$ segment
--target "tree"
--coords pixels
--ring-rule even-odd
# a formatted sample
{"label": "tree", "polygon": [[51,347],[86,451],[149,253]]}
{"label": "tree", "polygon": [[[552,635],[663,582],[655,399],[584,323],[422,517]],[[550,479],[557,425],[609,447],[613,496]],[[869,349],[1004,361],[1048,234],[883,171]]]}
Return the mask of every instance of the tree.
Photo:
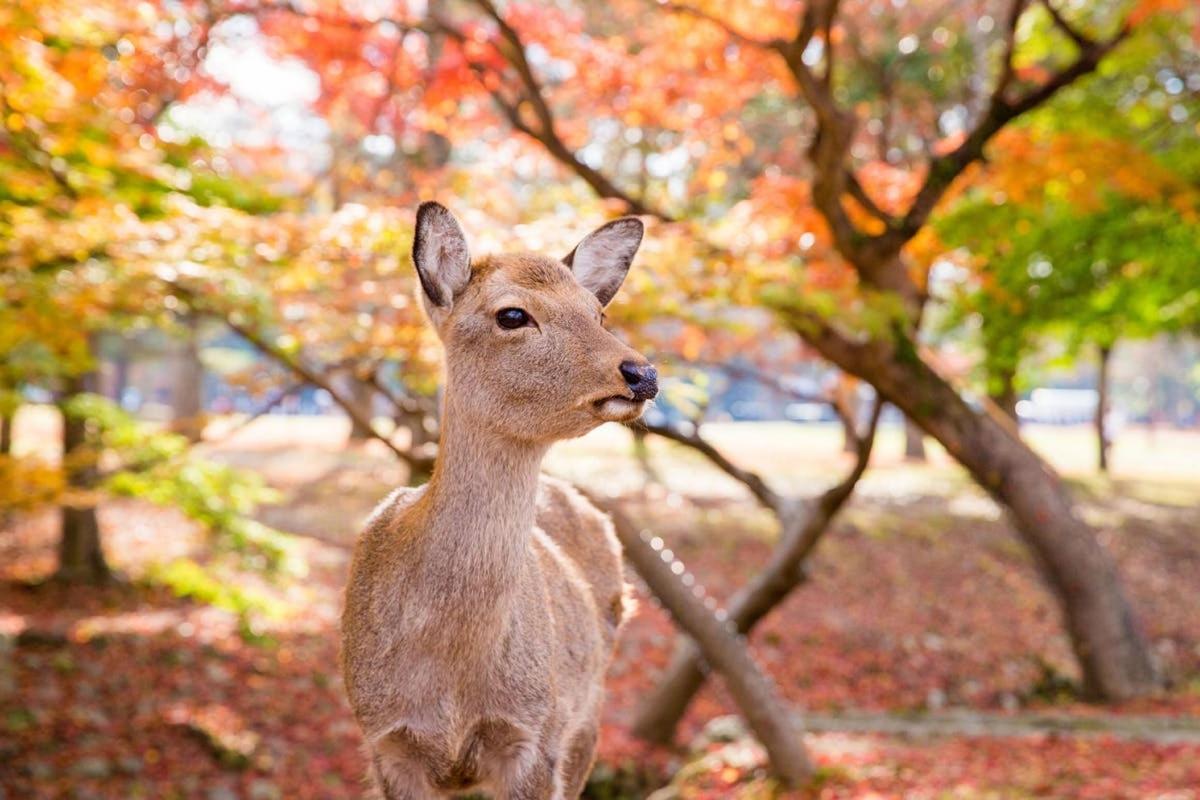
{"label": "tree", "polygon": [[[1151,43],[1135,40],[1119,58],[1133,68],[1108,74],[1093,91],[1110,102],[1133,102],[1137,123],[1115,123],[1079,99],[1049,109],[1034,122],[1008,131],[994,142],[991,161],[981,168],[973,186],[956,199],[934,225],[941,244],[954,251],[967,279],[951,285],[948,326],[975,323],[982,349],[981,370],[988,393],[1015,418],[1016,385],[1025,357],[1047,338],[1061,342],[1068,356],[1097,354],[1097,450],[1100,470],[1106,469],[1109,437],[1105,430],[1109,358],[1119,340],[1185,331],[1195,325],[1200,299],[1192,277],[1191,255],[1200,243],[1196,214],[1200,204],[1200,176],[1187,144],[1175,139],[1170,117],[1200,112],[1200,105],[1173,84],[1171,73],[1159,73],[1163,97],[1177,99],[1163,103],[1140,97],[1134,87],[1137,75],[1162,54],[1144,52]],[[1174,67],[1182,73],[1191,69],[1184,60]]]}
{"label": "tree", "polygon": [[[442,18],[433,20],[462,51],[503,116],[598,193],[637,213],[677,216],[631,193],[577,154],[588,134],[555,115],[553,90],[576,119],[612,118],[620,129],[639,127],[646,107],[664,109],[649,118],[684,142],[728,121],[719,114],[686,130],[672,118],[680,104],[660,101],[665,90],[703,110],[710,90],[720,86],[720,108],[784,110],[795,100],[797,115],[779,114],[785,148],[755,154],[750,168],[763,176],[751,193],[791,220],[794,259],[823,237],[829,248],[807,254],[808,269],[794,272],[795,280],[766,288],[762,299],[824,357],[869,383],[939,441],[1010,514],[1060,600],[1088,694],[1115,700],[1155,689],[1159,678],[1111,560],[1074,512],[1069,494],[1056,474],[1000,420],[971,406],[924,358],[913,336],[925,295],[926,275],[914,269],[908,252],[919,245],[939,204],[983,156],[996,134],[1096,70],[1105,57],[1134,33],[1134,17],[1116,18],[1114,8],[1087,9],[1088,18],[1066,18],[1053,3],[1010,2],[1000,20],[980,15],[904,19],[905,30],[864,31],[836,2],[808,3],[788,36],[759,36],[703,7],[670,5],[665,15],[620,36],[590,36],[576,18],[522,16],[482,0],[474,4],[491,27],[491,41],[506,65],[499,74],[466,45],[478,41]],[[548,85],[529,58],[531,41],[555,59],[572,63],[580,83]],[[704,159],[693,169],[694,180],[713,193],[734,183],[727,171]],[[820,260],[846,270],[818,298],[810,292]],[[614,87],[650,85],[645,106]],[[784,9],[750,21],[777,31]],[[808,137],[807,165],[794,159],[796,135]],[[894,76],[898,83],[874,87],[866,75]],[[982,97],[971,88],[974,75],[992,85]],[[928,61],[935,52],[958,68],[952,72]],[[845,69],[846,59],[869,62],[875,69]],[[871,141],[879,144],[889,159],[872,159]],[[783,206],[774,197],[782,191],[800,199]],[[616,55],[607,71],[598,65],[601,53]],[[649,66],[642,81],[631,80],[629,70]],[[629,138],[615,135],[606,141],[616,150]],[[794,231],[812,228],[821,236],[794,237]],[[734,122],[732,140],[738,141],[744,128]],[[687,82],[671,79],[686,69]],[[775,169],[757,169],[765,158]]]}
{"label": "tree", "polygon": [[99,583],[110,580],[111,572],[104,554],[94,498],[99,483],[96,432],[86,417],[73,413],[70,404],[89,391],[94,390],[95,373],[91,372],[68,379],[61,411],[63,419],[62,456],[68,493],[60,507],[61,529],[58,566],[55,578],[70,583],[78,582]]}
{"label": "tree", "polygon": [[[194,69],[206,46],[207,27],[196,13],[204,4],[142,4],[135,15],[124,14],[124,3],[17,0],[0,10],[0,282],[3,286],[0,342],[5,364],[2,382],[6,388],[40,384],[56,390],[63,413],[63,463],[68,492],[63,496],[59,578],[102,581],[107,576],[94,502],[98,482],[95,420],[70,412],[90,388],[97,365],[96,337],[109,330],[155,324],[170,328],[168,299],[154,289],[158,282],[148,258],[124,260],[114,255],[124,248],[134,251],[153,224],[171,225],[178,198],[186,193],[204,202],[221,202],[232,187],[206,170],[196,142],[170,146],[155,135],[155,122],[170,104],[190,90]],[[245,197],[251,206],[262,196],[251,191]]]}

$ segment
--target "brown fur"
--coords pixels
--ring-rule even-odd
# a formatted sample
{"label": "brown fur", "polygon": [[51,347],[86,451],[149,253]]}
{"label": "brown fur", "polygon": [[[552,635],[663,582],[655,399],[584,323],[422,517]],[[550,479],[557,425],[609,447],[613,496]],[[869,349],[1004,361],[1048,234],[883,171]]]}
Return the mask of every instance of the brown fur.
{"label": "brown fur", "polygon": [[[622,560],[610,521],[567,484],[538,474],[541,459],[552,441],[585,433],[607,419],[635,417],[641,404],[616,416],[597,400],[629,393],[617,367],[623,360],[645,361],[601,327],[598,297],[581,287],[565,264],[537,254],[494,256],[473,265],[465,287],[437,272],[424,275],[427,308],[446,348],[447,375],[442,440],[434,475],[426,487],[396,490],[375,512],[356,546],[343,616],[343,668],[348,696],[371,752],[373,781],[385,797],[424,800],[483,790],[498,798],[545,800],[578,797],[592,764],[604,675],[624,612]],[[498,329],[494,314],[506,306],[526,309],[538,326],[511,331]],[[444,246],[435,240],[429,252],[457,252]]]}

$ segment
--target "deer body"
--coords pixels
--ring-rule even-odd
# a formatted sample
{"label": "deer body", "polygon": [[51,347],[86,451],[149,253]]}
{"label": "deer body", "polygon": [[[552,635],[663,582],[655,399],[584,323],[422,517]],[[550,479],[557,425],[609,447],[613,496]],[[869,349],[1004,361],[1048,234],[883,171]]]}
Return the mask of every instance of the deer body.
{"label": "deer body", "polygon": [[597,231],[576,249],[574,266],[532,255],[496,257],[470,266],[458,226],[443,208],[426,204],[419,213],[414,256],[430,316],[448,350],[442,437],[435,472],[426,487],[397,490],[376,511],[356,546],[343,617],[343,668],[348,695],[370,751],[372,779],[385,798],[421,800],[486,789],[496,798],[577,798],[591,769],[605,672],[624,611],[621,555],[608,519],[566,484],[539,475],[541,460],[552,441],[585,432],[606,420],[633,419],[655,389],[652,368],[600,326],[599,309],[615,291],[640,239],[640,222],[619,221]]}

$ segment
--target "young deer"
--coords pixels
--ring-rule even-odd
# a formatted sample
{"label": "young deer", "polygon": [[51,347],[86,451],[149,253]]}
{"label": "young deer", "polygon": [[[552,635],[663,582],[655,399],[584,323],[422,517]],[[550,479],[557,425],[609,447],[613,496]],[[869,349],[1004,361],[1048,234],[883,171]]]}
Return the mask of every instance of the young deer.
{"label": "young deer", "polygon": [[413,254],[426,310],[446,349],[446,378],[441,439],[435,470],[428,485],[396,491],[377,509],[355,548],[343,619],[343,669],[348,696],[370,750],[372,781],[387,800],[424,800],[487,790],[495,798],[534,800],[579,797],[592,764],[604,676],[625,609],[621,555],[609,520],[565,483],[539,475],[540,462],[552,442],[586,433],[605,421],[633,421],[657,391],[656,370],[603,327],[603,310],[621,284],[642,238],[643,227],[636,218],[617,219],[592,232],[562,261],[530,253],[491,256],[471,263],[463,232],[450,212],[434,202],[419,207]]}

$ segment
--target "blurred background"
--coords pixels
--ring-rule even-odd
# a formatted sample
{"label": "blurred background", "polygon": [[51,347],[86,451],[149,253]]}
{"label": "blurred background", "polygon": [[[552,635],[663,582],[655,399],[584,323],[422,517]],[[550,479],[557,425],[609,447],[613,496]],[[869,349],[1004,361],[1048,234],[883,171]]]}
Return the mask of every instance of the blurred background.
{"label": "blurred background", "polygon": [[587,798],[1198,798],[1200,780],[1200,9],[1187,0],[753,0],[741,3],[559,0],[6,0],[0,7],[0,798],[337,798],[362,796],[364,758],[337,674],[338,618],[350,552],[363,519],[392,487],[425,481],[436,457],[440,349],[418,306],[409,256],[416,203],[438,198],[462,220],[475,254],[520,248],[562,255],[605,218],[638,214],[648,236],[609,315],[612,328],[658,363],[664,390],[639,426],[608,426],[552,449],[545,468],[595,492],[683,559],[679,579],[733,631],[794,716],[807,764],[788,770],[762,749],[725,684],[688,645],[645,581],[611,669],[599,757]]}

